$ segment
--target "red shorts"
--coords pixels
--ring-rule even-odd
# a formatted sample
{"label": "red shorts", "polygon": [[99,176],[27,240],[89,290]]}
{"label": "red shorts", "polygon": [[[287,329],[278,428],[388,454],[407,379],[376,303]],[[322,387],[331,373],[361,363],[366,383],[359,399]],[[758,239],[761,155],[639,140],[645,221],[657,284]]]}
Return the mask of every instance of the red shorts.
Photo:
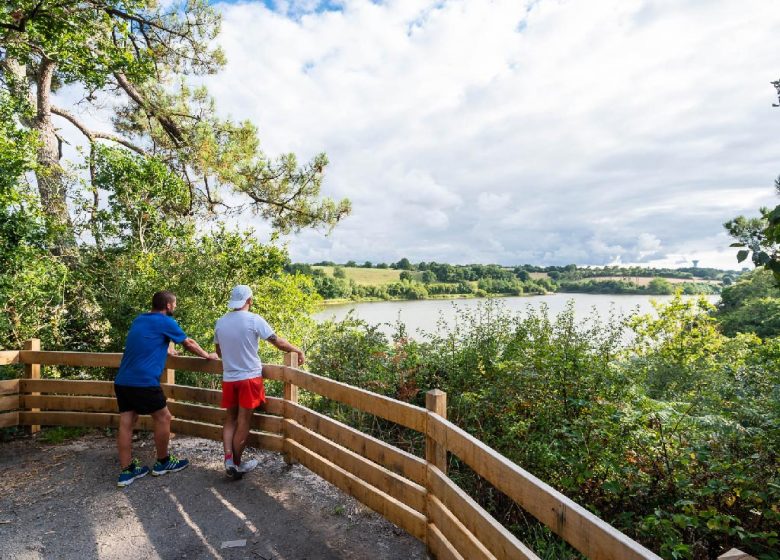
{"label": "red shorts", "polygon": [[222,408],[230,408],[237,407],[248,409],[255,409],[266,401],[264,386],[264,382],[262,376],[238,381],[223,381],[222,386],[222,400],[221,404]]}

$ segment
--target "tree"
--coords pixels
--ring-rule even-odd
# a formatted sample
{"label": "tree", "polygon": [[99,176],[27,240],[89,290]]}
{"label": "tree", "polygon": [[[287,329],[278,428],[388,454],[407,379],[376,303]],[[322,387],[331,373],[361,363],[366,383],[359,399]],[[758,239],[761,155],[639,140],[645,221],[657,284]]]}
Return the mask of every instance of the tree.
{"label": "tree", "polygon": [[[755,267],[762,267],[773,272],[776,283],[780,288],[780,204],[772,210],[765,208],[760,209],[761,217],[750,219],[740,216],[724,224],[724,226],[737,241],[730,246],[741,248],[737,255],[738,262],[742,262],[750,256]],[[780,79],[771,83],[776,90],[780,102]],[[780,195],[780,176],[775,181],[775,189]],[[780,108],[780,103],[772,105]]]}
{"label": "tree", "polygon": [[763,338],[767,338],[780,335],[780,296],[769,270],[759,269],[741,276],[736,283],[723,289],[716,316],[721,324],[724,333],[729,336],[734,336],[739,332],[751,332]]}
{"label": "tree", "polygon": [[[42,209],[56,228],[56,252],[67,252],[77,237],[67,200],[74,189],[62,159],[62,138],[57,131],[55,117],[69,123],[85,137],[90,148],[84,164],[89,176],[84,185],[91,196],[87,220],[94,227],[102,193],[114,185],[95,184],[96,148],[104,142],[166,166],[186,187],[185,203],[172,210],[190,217],[213,217],[217,208],[234,214],[247,209],[270,221],[277,230],[287,232],[305,227],[332,226],[349,212],[349,202],[318,198],[327,157],[322,153],[301,167],[292,153],[271,161],[260,151],[255,127],[250,123],[218,118],[213,101],[205,89],[188,87],[185,76],[214,73],[225,63],[221,50],[211,46],[219,30],[220,18],[205,0],[174,1],[161,6],[154,0],[91,0],[87,2],[58,2],[54,0],[11,0],[0,13],[0,86],[28,109],[15,112],[19,123],[38,135],[35,175]],[[55,105],[52,94],[65,84],[76,84],[84,90],[83,103],[97,107],[109,100],[116,107],[113,117],[115,132],[91,130],[71,108]],[[104,238],[94,235],[98,247]]]}
{"label": "tree", "polygon": [[[270,159],[260,150],[255,125],[220,117],[206,88],[188,86],[189,77],[214,73],[224,64],[224,55],[213,46],[221,21],[207,0],[92,0],[75,2],[52,0],[7,0],[0,9],[0,254],[0,347],[19,347],[19,340],[38,335],[47,347],[103,351],[122,342],[127,318],[148,307],[148,295],[166,286],[178,292],[182,316],[188,318],[188,331],[204,332],[212,327],[212,316],[187,306],[187,301],[205,303],[218,311],[230,282],[268,289],[268,301],[285,302],[298,324],[304,324],[309,304],[317,298],[312,285],[283,275],[288,256],[282,248],[259,244],[249,229],[229,236],[220,225],[240,213],[250,212],[271,224],[276,234],[312,227],[332,228],[349,210],[349,203],[319,197],[327,157],[322,153],[301,166],[293,153]],[[70,127],[85,139],[86,149],[73,161],[63,160],[61,128]],[[91,129],[77,113],[82,105],[101,112],[114,125],[111,131]],[[72,106],[58,106],[55,93],[67,84],[83,98]]]}
{"label": "tree", "polygon": [[657,295],[666,295],[674,293],[674,287],[670,281],[664,278],[657,277],[652,279],[649,283],[647,288],[648,292]]}

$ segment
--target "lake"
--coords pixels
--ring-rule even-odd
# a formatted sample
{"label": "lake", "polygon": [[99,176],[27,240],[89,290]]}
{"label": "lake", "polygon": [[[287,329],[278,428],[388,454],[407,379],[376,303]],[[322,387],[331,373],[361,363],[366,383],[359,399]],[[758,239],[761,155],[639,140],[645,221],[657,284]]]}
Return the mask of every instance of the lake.
{"label": "lake", "polygon": [[[314,318],[320,322],[330,319],[343,320],[351,310],[354,317],[361,319],[372,325],[383,324],[382,331],[387,335],[393,331],[391,325],[399,320],[405,323],[410,334],[420,331],[435,331],[437,323],[440,319],[450,324],[456,315],[456,308],[467,310],[472,309],[485,300],[481,298],[471,299],[395,301],[352,303],[326,306],[322,311],[315,314]],[[556,293],[551,295],[496,298],[511,312],[523,312],[546,305],[552,317],[564,309],[569,301],[574,301],[575,316],[579,319],[583,319],[595,312],[602,321],[608,320],[611,314],[648,313],[655,312],[650,301],[669,302],[674,296],[617,295],[601,294]],[[719,296],[706,296],[713,304],[719,300]],[[685,299],[697,296],[684,296]]]}

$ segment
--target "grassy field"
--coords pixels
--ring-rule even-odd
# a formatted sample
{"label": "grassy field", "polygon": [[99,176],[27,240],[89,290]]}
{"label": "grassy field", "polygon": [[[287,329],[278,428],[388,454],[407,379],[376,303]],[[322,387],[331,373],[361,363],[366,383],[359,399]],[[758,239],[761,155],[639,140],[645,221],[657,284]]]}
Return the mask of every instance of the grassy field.
{"label": "grassy field", "polygon": [[[646,287],[653,279],[653,277],[630,276],[603,276],[599,277],[589,277],[582,280],[602,281],[615,280],[620,280],[634,283],[635,285]],[[672,278],[660,277],[665,279],[672,283],[683,283],[687,282],[696,283],[705,283],[720,284],[720,281],[714,281],[697,278]],[[528,274],[534,279],[549,278],[548,274],[543,272],[532,272]]]}
{"label": "grassy field", "polygon": [[[604,277],[598,277],[588,278],[587,280],[601,281],[612,280],[621,280],[631,282],[639,286],[647,287],[654,278],[650,277],[626,276],[606,276]],[[721,282],[707,280],[699,278],[671,278],[661,277],[673,284],[684,283],[709,283],[718,284]]]}
{"label": "grassy field", "polygon": [[[370,286],[379,286],[395,282],[400,280],[400,270],[388,269],[349,268],[343,267],[347,278],[354,280],[356,284]],[[327,276],[332,276],[334,267],[328,266],[317,266],[313,268],[322,270]]]}

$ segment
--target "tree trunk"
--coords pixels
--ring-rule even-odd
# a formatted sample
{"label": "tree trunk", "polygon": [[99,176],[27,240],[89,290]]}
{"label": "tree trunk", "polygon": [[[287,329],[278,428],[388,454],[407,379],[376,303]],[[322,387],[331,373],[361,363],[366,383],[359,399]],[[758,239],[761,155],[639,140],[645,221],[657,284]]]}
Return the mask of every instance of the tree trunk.
{"label": "tree trunk", "polygon": [[67,189],[65,173],[60,163],[61,156],[60,141],[56,134],[51,114],[51,84],[56,64],[45,57],[40,64],[37,79],[36,114],[32,127],[37,131],[40,141],[37,157],[37,161],[40,167],[36,171],[36,175],[42,210],[50,220],[55,232],[55,251],[61,254],[68,252],[68,248],[73,246],[75,242],[73,226],[67,206],[66,193]]}

